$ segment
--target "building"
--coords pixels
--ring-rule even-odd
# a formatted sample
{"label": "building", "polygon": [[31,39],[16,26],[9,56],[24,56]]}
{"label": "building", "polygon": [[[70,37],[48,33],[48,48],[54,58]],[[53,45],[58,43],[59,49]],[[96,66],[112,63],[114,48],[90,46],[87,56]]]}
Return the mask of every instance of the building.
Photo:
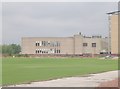
{"label": "building", "polygon": [[77,34],[72,37],[23,37],[22,40],[22,45],[21,43],[22,50],[22,54],[35,54],[39,55],[44,54],[55,54],[59,55],[57,54],[63,55],[61,54],[68,55],[75,55],[92,54],[97,54],[104,53],[108,51],[108,38],[103,38],[100,36],[94,36],[88,37],[84,36],[80,33],[78,34]]}
{"label": "building", "polygon": [[[120,46],[119,48],[120,43],[120,39],[117,38],[120,38],[119,35],[120,34],[119,27],[120,25],[118,25],[119,20],[118,19],[120,15],[119,16],[120,11],[117,11],[113,12],[107,13],[109,16],[109,27],[110,35],[109,33],[110,40],[109,38],[110,45],[109,45],[111,53],[111,54],[116,55],[120,54]],[[119,24],[120,24],[120,23],[119,22]]]}

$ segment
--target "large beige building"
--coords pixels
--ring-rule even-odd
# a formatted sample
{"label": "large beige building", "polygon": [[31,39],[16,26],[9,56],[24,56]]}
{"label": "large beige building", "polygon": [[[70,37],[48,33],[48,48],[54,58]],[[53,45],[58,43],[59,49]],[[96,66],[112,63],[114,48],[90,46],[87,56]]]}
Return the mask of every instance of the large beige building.
{"label": "large beige building", "polygon": [[99,54],[105,52],[109,51],[108,50],[108,38],[103,38],[100,36],[94,36],[88,37],[84,36],[80,33],[78,34],[77,34],[72,37],[23,37],[22,40],[22,45],[21,43],[22,50],[22,54],[40,54],[38,55],[45,54],[63,54],[74,55],[91,54]]}
{"label": "large beige building", "polygon": [[120,46],[119,48],[120,43],[120,39],[119,38],[120,34],[119,27],[120,26],[119,19],[119,15],[120,17],[119,13],[120,13],[119,11],[115,12],[108,13],[109,15],[109,19],[110,33],[110,39],[111,37],[110,42],[110,46],[111,54],[116,55],[120,54]]}

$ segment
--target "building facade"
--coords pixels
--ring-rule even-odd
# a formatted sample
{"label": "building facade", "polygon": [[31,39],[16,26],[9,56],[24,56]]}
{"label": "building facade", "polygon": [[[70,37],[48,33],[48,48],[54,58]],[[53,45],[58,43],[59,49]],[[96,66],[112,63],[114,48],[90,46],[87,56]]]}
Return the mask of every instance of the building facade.
{"label": "building facade", "polygon": [[74,55],[91,54],[99,54],[103,52],[107,52],[108,50],[108,38],[103,38],[100,36],[96,36],[88,37],[84,36],[80,33],[78,34],[77,34],[72,37],[24,37],[22,38],[22,42],[21,46],[22,48],[22,52],[20,53],[25,54],[40,54],[38,55],[45,54],[57,54]]}
{"label": "building facade", "polygon": [[111,53],[114,54],[118,54],[118,15],[112,15],[111,18]]}
{"label": "building facade", "polygon": [[116,55],[120,54],[120,49],[119,44],[120,46],[120,39],[119,38],[120,34],[119,27],[120,25],[119,20],[120,14],[119,16],[120,11],[116,11],[116,12],[107,13],[109,14],[109,24],[110,30],[109,28],[110,32],[110,48],[111,54]]}

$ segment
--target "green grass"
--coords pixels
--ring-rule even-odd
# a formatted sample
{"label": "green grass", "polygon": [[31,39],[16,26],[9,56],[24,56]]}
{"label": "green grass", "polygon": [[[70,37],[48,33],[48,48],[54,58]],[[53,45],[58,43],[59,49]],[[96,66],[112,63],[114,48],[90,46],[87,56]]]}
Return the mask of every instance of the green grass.
{"label": "green grass", "polygon": [[86,58],[88,59],[72,58],[3,58],[2,63],[2,69],[3,67],[2,74],[3,74],[2,77],[3,78],[2,83],[4,85],[19,84],[24,83],[28,83],[32,81],[41,81],[46,80],[59,78],[73,76],[81,76],[93,73],[104,72],[104,71],[117,70],[118,68],[118,60],[106,60],[94,59]]}

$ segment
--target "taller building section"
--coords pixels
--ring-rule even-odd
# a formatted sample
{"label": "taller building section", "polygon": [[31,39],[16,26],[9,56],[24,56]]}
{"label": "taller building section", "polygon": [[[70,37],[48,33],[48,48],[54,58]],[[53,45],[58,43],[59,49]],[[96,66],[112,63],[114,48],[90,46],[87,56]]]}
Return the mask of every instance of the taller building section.
{"label": "taller building section", "polygon": [[108,13],[110,16],[109,22],[110,32],[110,44],[111,50],[111,54],[116,55],[120,54],[119,49],[120,51],[119,46],[119,41],[120,43],[119,38],[120,40],[119,36],[119,32],[118,25],[119,27],[118,22],[119,12],[118,11],[116,12]]}

